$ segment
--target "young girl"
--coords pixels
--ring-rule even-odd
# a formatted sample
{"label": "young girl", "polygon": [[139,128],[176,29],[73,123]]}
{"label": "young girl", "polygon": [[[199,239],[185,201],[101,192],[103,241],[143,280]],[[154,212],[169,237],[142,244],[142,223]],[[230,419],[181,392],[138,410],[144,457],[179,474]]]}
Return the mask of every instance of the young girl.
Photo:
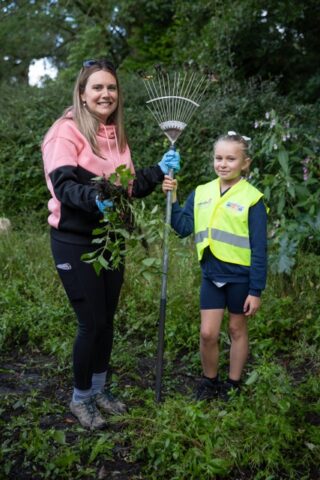
{"label": "young girl", "polygon": [[[203,377],[197,388],[196,398],[200,400],[211,399],[217,396],[227,399],[231,390],[239,391],[241,374],[248,356],[248,342],[247,319],[259,309],[261,291],[265,288],[267,267],[267,215],[261,192],[247,182],[243,175],[247,173],[251,162],[248,153],[248,138],[229,131],[228,134],[219,138],[214,147],[214,169],[218,178],[206,184],[198,186],[189,196],[184,207],[180,207],[176,199],[177,182],[166,175],[163,184],[163,191],[173,190],[172,227],[183,238],[194,232],[197,252],[202,271],[202,278],[200,294],[201,318],[200,341],[200,353],[203,372]],[[225,383],[221,383],[218,374],[219,350],[219,336],[225,308],[229,311],[229,332],[231,341],[229,371],[229,375]]]}

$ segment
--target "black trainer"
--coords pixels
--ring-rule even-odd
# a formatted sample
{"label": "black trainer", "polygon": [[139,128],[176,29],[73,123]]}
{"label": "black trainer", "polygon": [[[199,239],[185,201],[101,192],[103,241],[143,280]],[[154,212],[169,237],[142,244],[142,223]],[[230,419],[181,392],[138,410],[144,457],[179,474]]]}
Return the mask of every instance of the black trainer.
{"label": "black trainer", "polygon": [[227,380],[227,381],[224,382],[220,384],[219,392],[219,396],[223,401],[227,401],[232,397],[236,395],[239,395],[240,391],[240,385],[238,384],[232,383]]}
{"label": "black trainer", "polygon": [[218,397],[220,386],[220,382],[217,380],[214,382],[207,378],[203,378],[199,384],[197,388],[196,396],[196,400],[211,400]]}

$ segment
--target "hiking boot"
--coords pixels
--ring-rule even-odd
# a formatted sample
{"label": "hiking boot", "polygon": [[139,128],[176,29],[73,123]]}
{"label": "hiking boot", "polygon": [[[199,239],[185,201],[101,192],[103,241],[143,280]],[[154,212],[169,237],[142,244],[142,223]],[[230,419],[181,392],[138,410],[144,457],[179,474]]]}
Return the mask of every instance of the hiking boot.
{"label": "hiking boot", "polygon": [[199,384],[197,388],[196,396],[196,400],[211,400],[218,397],[219,391],[220,383],[218,380],[214,382],[213,383],[210,379],[204,378],[203,378]]}
{"label": "hiking boot", "polygon": [[91,430],[99,429],[103,429],[107,424],[105,420],[97,408],[94,401],[91,398],[89,401],[77,402],[70,401],[70,409],[73,414],[79,421],[82,426]]}
{"label": "hiking boot", "polygon": [[240,393],[240,385],[237,385],[226,381],[221,384],[219,391],[219,396],[223,401],[227,401],[234,396],[239,395]]}
{"label": "hiking boot", "polygon": [[110,391],[103,391],[105,392],[97,393],[95,396],[96,405],[100,408],[106,412],[110,414],[121,414],[126,412],[127,408],[125,404],[118,399],[112,395]]}

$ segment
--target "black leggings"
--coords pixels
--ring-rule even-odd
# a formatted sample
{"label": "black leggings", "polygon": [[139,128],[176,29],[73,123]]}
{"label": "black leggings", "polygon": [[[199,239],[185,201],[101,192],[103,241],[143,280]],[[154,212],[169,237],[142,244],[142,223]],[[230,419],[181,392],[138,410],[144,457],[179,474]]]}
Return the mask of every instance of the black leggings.
{"label": "black leggings", "polygon": [[74,385],[77,389],[85,390],[91,387],[92,373],[101,373],[107,370],[111,354],[113,339],[113,320],[119,298],[124,275],[124,265],[116,270],[108,270],[102,269],[99,276],[95,272],[92,265],[80,260],[81,254],[96,250],[97,246],[91,245],[78,245],[65,243],[51,238],[51,247],[57,270],[71,304],[77,316],[78,322],[78,331],[74,342],[73,355]]}

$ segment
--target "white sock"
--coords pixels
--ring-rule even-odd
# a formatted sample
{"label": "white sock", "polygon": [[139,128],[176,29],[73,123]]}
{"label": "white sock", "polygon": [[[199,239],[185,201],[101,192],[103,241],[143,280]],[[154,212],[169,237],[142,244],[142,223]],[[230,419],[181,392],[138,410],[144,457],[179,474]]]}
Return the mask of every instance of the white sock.
{"label": "white sock", "polygon": [[91,391],[93,395],[94,395],[103,391],[105,386],[106,381],[106,377],[107,371],[100,373],[93,373],[92,378],[92,386]]}
{"label": "white sock", "polygon": [[91,389],[85,390],[81,390],[74,387],[72,399],[73,402],[77,403],[81,402],[88,401],[92,395],[92,393]]}

